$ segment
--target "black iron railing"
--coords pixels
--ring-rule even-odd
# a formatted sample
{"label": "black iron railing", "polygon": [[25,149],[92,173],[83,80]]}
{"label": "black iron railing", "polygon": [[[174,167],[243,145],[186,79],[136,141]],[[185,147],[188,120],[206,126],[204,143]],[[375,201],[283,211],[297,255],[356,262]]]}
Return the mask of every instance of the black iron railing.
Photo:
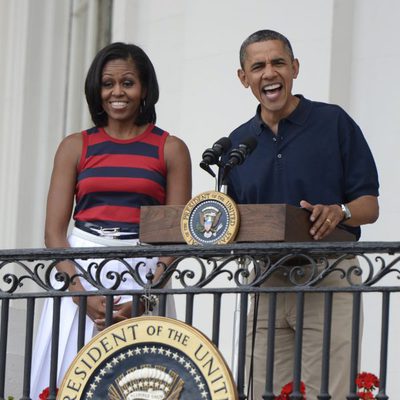
{"label": "black iron railing", "polygon": [[[296,350],[294,357],[294,390],[291,399],[300,399],[302,326],[305,293],[324,292],[325,304],[323,347],[321,351],[322,367],[319,400],[330,399],[329,386],[330,333],[332,313],[332,298],[335,292],[350,292],[353,297],[352,350],[350,358],[351,372],[348,382],[348,399],[358,399],[355,379],[358,372],[360,339],[359,331],[361,310],[360,301],[362,293],[379,293],[382,297],[382,313],[379,334],[380,341],[379,392],[376,399],[390,399],[387,393],[389,320],[391,295],[400,292],[400,284],[396,283],[400,277],[400,242],[362,242],[352,243],[251,243],[216,246],[152,246],[51,249],[28,249],[0,251],[0,290],[1,312],[0,339],[0,400],[7,398],[6,385],[9,379],[7,362],[9,336],[13,334],[9,327],[11,300],[23,302],[26,309],[25,331],[24,360],[20,376],[16,378],[20,385],[21,399],[30,399],[30,377],[37,299],[48,297],[54,298],[52,336],[52,369],[49,377],[50,399],[55,399],[57,354],[57,344],[60,327],[60,304],[63,297],[72,295],[66,288],[78,277],[92,284],[97,290],[93,292],[80,292],[73,295],[79,296],[80,322],[77,343],[78,350],[84,345],[84,324],[88,296],[100,294],[106,296],[106,325],[111,325],[113,312],[113,297],[117,295],[129,295],[132,299],[132,317],[139,315],[144,299],[158,298],[158,315],[165,316],[167,300],[172,294],[184,305],[181,319],[190,325],[201,310],[195,299],[208,294],[212,299],[212,313],[203,310],[209,328],[209,336],[218,347],[222,338],[235,336],[236,345],[232,347],[231,363],[240,400],[247,399],[246,378],[246,339],[249,297],[257,293],[267,293],[270,297],[269,309],[270,323],[266,361],[267,369],[263,399],[274,399],[273,384],[274,362],[274,321],[277,293],[292,292],[297,293]],[[141,257],[174,257],[174,261],[165,268],[160,280],[153,281],[154,276],[149,273],[144,281],[139,272],[143,264],[131,265],[126,263],[123,272],[108,275],[105,282],[101,272],[109,261]],[[228,312],[239,314],[234,327],[221,326],[222,304],[226,296],[231,296],[232,306]],[[263,286],[278,271],[285,273],[290,283],[287,287],[275,287]],[[56,265],[62,260],[69,260],[76,265],[77,274],[71,277],[56,271]],[[332,274],[337,274],[349,284],[345,287],[321,286],[321,282]],[[119,284],[128,276],[132,277],[143,289],[118,291]],[[357,256],[362,263],[345,270],[341,268],[342,261]],[[87,271],[81,268],[78,260],[94,258],[103,260],[93,263]],[[174,285],[165,287],[167,281]]]}

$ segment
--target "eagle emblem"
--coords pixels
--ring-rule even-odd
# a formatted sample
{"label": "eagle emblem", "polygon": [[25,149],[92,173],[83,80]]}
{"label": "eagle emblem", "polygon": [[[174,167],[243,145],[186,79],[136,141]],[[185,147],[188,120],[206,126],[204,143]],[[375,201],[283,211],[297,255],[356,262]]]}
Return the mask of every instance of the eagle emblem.
{"label": "eagle emblem", "polygon": [[197,227],[196,232],[202,234],[205,238],[209,238],[215,236],[219,229],[221,229],[223,225],[219,223],[221,216],[221,212],[218,208],[211,206],[207,206],[200,211],[199,216],[199,223]]}
{"label": "eagle emblem", "polygon": [[200,194],[189,201],[183,209],[181,219],[181,232],[184,239],[188,244],[223,244],[232,242],[235,238],[239,228],[239,211],[234,201],[224,193],[220,192],[209,191]]}

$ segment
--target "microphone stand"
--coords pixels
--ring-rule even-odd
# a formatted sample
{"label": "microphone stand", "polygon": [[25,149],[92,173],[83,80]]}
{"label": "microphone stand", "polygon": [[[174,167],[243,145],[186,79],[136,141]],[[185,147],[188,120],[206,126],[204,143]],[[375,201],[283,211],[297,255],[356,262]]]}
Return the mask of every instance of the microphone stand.
{"label": "microphone stand", "polygon": [[218,166],[219,167],[218,172],[216,179],[217,183],[217,187],[216,190],[222,193],[227,194],[227,192],[228,186],[226,181],[227,175],[227,174],[225,171],[225,169],[226,165],[224,165],[221,163],[219,163]]}
{"label": "microphone stand", "polygon": [[[227,178],[232,168],[243,163],[246,157],[253,151],[257,144],[255,137],[249,137],[236,149],[232,150],[229,155],[229,161],[223,165],[221,159],[216,163],[218,166],[218,173],[216,177],[209,165],[201,165],[207,163],[203,162],[199,165],[216,179],[216,191],[227,194]],[[235,293],[235,306],[233,320],[232,352],[231,366],[231,370],[234,377],[237,377],[238,367],[238,355],[236,351],[238,347],[240,317],[241,309],[240,298],[239,293]],[[244,270],[248,269],[251,259],[250,257],[244,256],[236,260],[237,268]],[[246,284],[248,279],[241,274],[239,275],[240,283]],[[242,311],[247,313],[247,309]]]}
{"label": "microphone stand", "polygon": [[[235,297],[233,317],[233,325],[232,346],[231,355],[232,355],[230,368],[232,372],[232,376],[236,378],[238,371],[238,353],[237,353],[239,338],[240,323],[241,301],[239,293],[235,293]],[[227,166],[220,163],[218,165],[219,169],[216,178],[216,190],[222,193],[227,194],[228,185],[227,180],[228,175],[232,168],[231,164]],[[236,260],[236,268],[240,270],[247,269],[250,263],[249,257],[241,257]],[[240,280],[242,284],[246,284],[248,280],[241,275]]]}
{"label": "microphone stand", "polygon": [[[240,325],[240,311],[241,313],[240,297],[239,293],[235,293],[235,303],[233,317],[233,324],[232,347],[231,353],[232,355],[230,368],[232,372],[233,377],[237,377],[238,367],[238,356],[237,352],[238,346]],[[220,159],[216,164],[218,167],[218,172],[216,175],[214,172],[206,162],[201,162],[199,166],[215,178],[215,190],[224,194],[227,194],[228,185],[227,180],[229,173],[236,164],[226,163],[224,165]],[[250,261],[248,257],[244,256],[236,260],[237,268],[243,270],[248,268]],[[247,283],[247,278],[244,278],[242,274],[240,278],[242,284]]]}

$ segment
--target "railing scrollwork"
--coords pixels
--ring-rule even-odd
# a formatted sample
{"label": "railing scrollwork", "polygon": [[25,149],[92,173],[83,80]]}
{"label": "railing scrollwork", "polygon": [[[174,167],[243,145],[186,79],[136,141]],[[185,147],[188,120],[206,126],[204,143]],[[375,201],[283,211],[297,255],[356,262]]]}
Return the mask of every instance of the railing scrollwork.
{"label": "railing scrollwork", "polygon": [[[350,286],[359,286],[368,287],[379,284],[384,278],[393,275],[400,280],[400,243],[315,243],[277,244],[272,243],[213,246],[137,246],[133,248],[105,248],[92,250],[96,257],[85,270],[79,260],[90,258],[90,251],[86,249],[43,249],[0,251],[0,295],[11,295],[25,290],[25,283],[28,281],[36,285],[37,290],[64,292],[78,278],[101,290],[115,290],[128,279],[132,279],[143,289],[162,289],[168,280],[174,280],[183,288],[205,288],[217,281],[222,287],[226,285],[238,287],[258,287],[267,282],[276,274],[282,274],[293,287],[317,286],[329,276],[335,274],[346,280]],[[160,260],[158,264],[163,271],[159,278],[155,279],[153,274],[142,274],[146,267],[146,257],[173,257],[173,261],[167,266]],[[76,274],[71,277],[57,270],[57,263],[68,260],[76,267]],[[118,271],[107,270],[107,265],[116,260],[123,268]],[[355,263],[346,269],[342,267],[344,260],[355,259],[356,255],[361,264]],[[140,260],[133,264],[125,260],[136,256]]]}

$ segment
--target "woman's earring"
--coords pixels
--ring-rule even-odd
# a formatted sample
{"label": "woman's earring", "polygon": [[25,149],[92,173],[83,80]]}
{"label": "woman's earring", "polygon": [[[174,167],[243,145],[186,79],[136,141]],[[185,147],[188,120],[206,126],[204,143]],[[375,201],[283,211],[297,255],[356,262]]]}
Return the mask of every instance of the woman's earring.
{"label": "woman's earring", "polygon": [[146,106],[146,102],[144,98],[141,101],[139,110],[141,114],[144,112]]}
{"label": "woman's earring", "polygon": [[99,115],[99,116],[104,114],[105,112],[103,108],[102,111],[98,112],[97,111],[97,115]]}

